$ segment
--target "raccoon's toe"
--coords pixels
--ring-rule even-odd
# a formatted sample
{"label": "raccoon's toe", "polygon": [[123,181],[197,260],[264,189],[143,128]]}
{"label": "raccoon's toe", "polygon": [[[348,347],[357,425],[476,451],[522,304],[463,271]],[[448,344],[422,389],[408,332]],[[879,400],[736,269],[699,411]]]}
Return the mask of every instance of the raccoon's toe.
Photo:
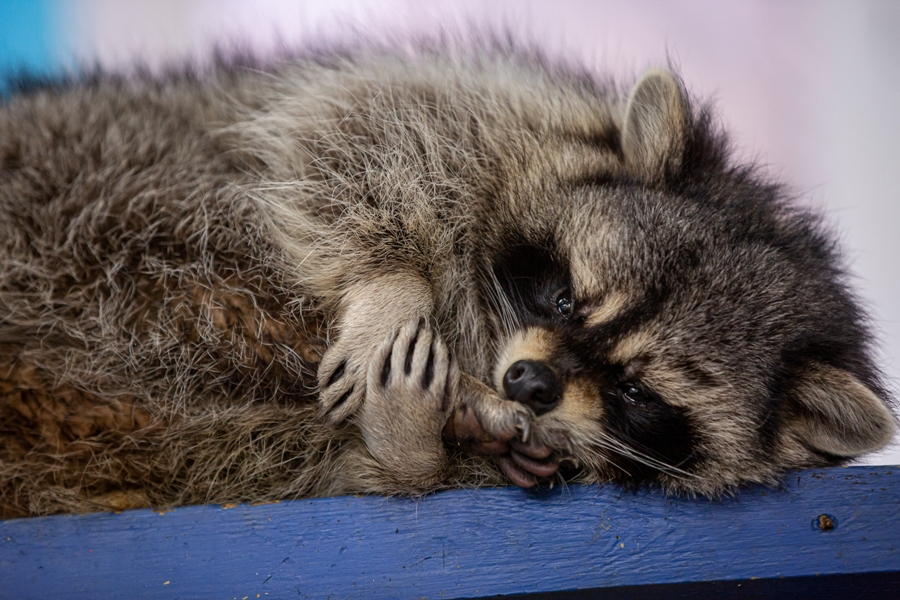
{"label": "raccoon's toe", "polygon": [[559,468],[560,458],[558,454],[551,448],[547,446],[537,444],[521,442],[514,440],[510,442],[511,448],[510,456],[516,464],[530,473],[542,477],[550,477],[554,475]]}
{"label": "raccoon's toe", "polygon": [[336,424],[345,420],[356,411],[362,403],[366,394],[365,386],[361,382],[350,377],[338,379],[320,392],[320,411],[329,422]]}
{"label": "raccoon's toe", "polygon": [[521,454],[529,457],[533,459],[542,460],[549,458],[553,453],[553,449],[547,446],[530,443],[524,441],[512,440],[510,444],[513,450]]}
{"label": "raccoon's toe", "polygon": [[341,422],[357,411],[365,396],[365,380],[362,366],[350,357],[342,356],[337,349],[333,349],[324,356],[319,371],[319,383],[320,391],[319,398],[320,412],[325,419],[334,424]]}
{"label": "raccoon's toe", "polygon": [[546,478],[554,475],[557,471],[559,467],[559,459],[552,455],[543,460],[537,460],[513,450],[510,455],[513,460],[517,465],[533,475]]}
{"label": "raccoon's toe", "polygon": [[537,477],[530,473],[515,462],[510,455],[505,455],[496,458],[501,469],[514,484],[524,488],[529,488],[537,485]]}
{"label": "raccoon's toe", "polygon": [[539,478],[550,478],[556,474],[560,465],[560,456],[547,446],[513,440],[509,442],[510,451],[496,458],[497,462],[501,469],[514,484],[524,488],[529,488],[537,485]]}
{"label": "raccoon's toe", "polygon": [[533,487],[541,479],[555,476],[559,468],[561,457],[567,450],[567,441],[548,431],[543,430],[535,420],[533,412],[523,404],[502,399],[485,386],[469,378],[464,383],[464,400],[454,411],[442,432],[444,441],[471,454],[496,457],[497,463],[513,483],[522,487]]}

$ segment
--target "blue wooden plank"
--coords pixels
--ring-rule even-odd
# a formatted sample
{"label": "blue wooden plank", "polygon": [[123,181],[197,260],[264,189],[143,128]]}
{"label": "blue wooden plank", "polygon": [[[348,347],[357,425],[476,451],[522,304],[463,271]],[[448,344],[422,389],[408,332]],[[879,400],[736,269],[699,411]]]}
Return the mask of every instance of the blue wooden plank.
{"label": "blue wooden plank", "polygon": [[[668,498],[656,491],[627,492],[612,486],[577,486],[535,493],[514,488],[452,491],[416,500],[374,497],[344,497],[229,508],[214,506],[180,508],[164,513],[142,510],[121,513],[11,520],[0,523],[0,596],[20,598],[125,598],[406,597],[451,598],[661,583],[900,571],[900,472],[888,466],[805,471],[788,477],[782,490],[752,488],[720,501]],[[822,529],[823,513],[834,525]]]}

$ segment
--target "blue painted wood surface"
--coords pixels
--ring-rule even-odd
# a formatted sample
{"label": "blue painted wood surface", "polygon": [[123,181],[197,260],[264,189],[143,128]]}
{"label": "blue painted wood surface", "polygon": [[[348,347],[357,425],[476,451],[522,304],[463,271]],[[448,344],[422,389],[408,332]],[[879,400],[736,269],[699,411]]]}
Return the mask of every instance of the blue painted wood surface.
{"label": "blue painted wood surface", "polygon": [[[121,513],[11,520],[0,523],[0,598],[192,598],[380,597],[451,598],[661,583],[900,571],[900,470],[890,467],[855,467],[797,473],[787,477],[782,490],[752,488],[720,501],[667,498],[657,491],[627,492],[613,486],[578,486],[533,493],[514,488],[444,492],[420,500],[344,497],[229,508],[210,506],[179,508],[165,513],[142,510]],[[820,516],[825,514],[835,523],[833,529],[822,530]]]}

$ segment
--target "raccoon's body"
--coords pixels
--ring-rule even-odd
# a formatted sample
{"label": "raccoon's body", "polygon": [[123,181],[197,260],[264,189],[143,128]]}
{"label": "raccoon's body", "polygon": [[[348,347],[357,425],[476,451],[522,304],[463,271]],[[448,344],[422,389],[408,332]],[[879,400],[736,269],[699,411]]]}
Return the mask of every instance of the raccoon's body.
{"label": "raccoon's body", "polygon": [[221,69],[204,78],[118,79],[106,77],[16,96],[0,109],[0,508],[8,515],[213,502],[256,501],[356,492],[419,493],[451,486],[513,482],[527,487],[545,478],[658,484],[672,491],[713,495],[744,482],[774,483],[785,469],[835,464],[888,443],[895,426],[869,355],[864,317],[849,290],[832,240],[815,217],[788,204],[783,191],[732,160],[707,111],[693,108],[677,80],[666,71],[650,71],[626,96],[611,85],[513,53],[387,52],[287,61],[267,69]]}

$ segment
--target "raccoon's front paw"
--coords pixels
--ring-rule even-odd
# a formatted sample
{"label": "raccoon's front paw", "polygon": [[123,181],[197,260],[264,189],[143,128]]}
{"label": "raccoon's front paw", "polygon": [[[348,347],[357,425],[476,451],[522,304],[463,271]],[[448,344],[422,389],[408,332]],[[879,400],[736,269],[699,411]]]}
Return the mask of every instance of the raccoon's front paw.
{"label": "raccoon's front paw", "polygon": [[559,448],[565,448],[566,442],[535,434],[534,421],[535,416],[532,410],[523,404],[501,398],[492,390],[473,378],[463,375],[463,386],[462,399],[443,429],[442,436],[445,442],[458,447],[467,453],[495,457],[500,467],[513,483],[522,487],[531,487],[537,484],[539,478],[552,477],[559,468],[560,458]]}

